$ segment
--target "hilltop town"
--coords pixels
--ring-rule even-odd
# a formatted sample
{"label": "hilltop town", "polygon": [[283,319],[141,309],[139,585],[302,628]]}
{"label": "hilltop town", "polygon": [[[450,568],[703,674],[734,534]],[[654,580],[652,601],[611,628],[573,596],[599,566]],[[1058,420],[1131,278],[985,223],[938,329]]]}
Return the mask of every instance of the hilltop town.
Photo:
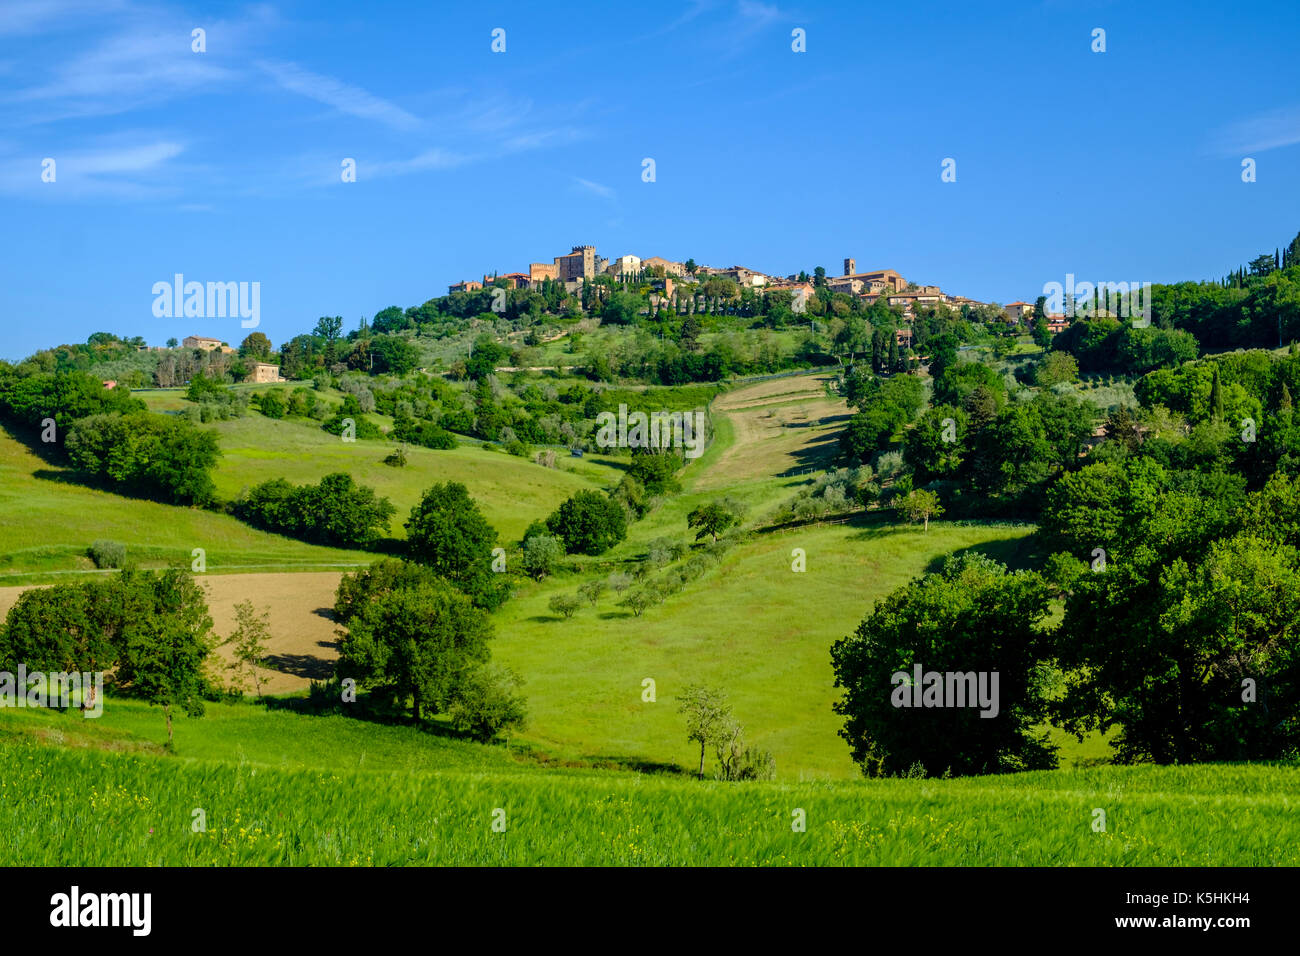
{"label": "hilltop town", "polygon": [[[823,270],[776,275],[739,265],[720,267],[697,264],[694,260],[676,261],[657,256],[644,258],[631,254],[610,258],[598,255],[595,245],[573,245],[569,253],[555,256],[550,263],[530,262],[527,272],[485,273],[481,280],[464,280],[449,285],[448,294],[471,293],[490,288],[540,291],[552,284],[562,287],[566,294],[577,295],[586,284],[603,277],[618,283],[647,285],[677,313],[683,313],[682,302],[695,299],[705,281],[717,278],[733,283],[736,295],[764,295],[777,292],[790,294],[794,312],[822,287],[827,294],[844,294],[866,306],[882,301],[895,310],[907,325],[894,331],[899,346],[912,346],[914,337],[910,327],[918,307],[942,306],[965,315],[974,311],[981,320],[1000,319],[1012,326],[1029,326],[1035,318],[1035,302],[1017,301],[1004,305],[943,291],[940,286],[909,281],[894,269],[859,271],[855,258],[844,257],[841,275],[826,275]],[[1062,331],[1071,323],[1067,314],[1043,311],[1042,315],[1052,336]]]}
{"label": "hilltop town", "polygon": [[[712,277],[730,280],[739,288],[766,292],[781,291],[811,295],[815,290],[812,276],[805,272],[779,276],[738,265],[719,267],[696,264],[692,259],[681,263],[657,256],[642,258],[635,255],[624,255],[612,259],[599,256],[594,245],[576,245],[569,253],[554,257],[551,263],[531,262],[526,272],[484,274],[482,281],[464,280],[449,286],[448,293],[471,292],[495,285],[519,289],[540,289],[546,281],[561,283],[569,294],[579,292],[583,281],[606,275],[620,282],[651,281],[671,300],[682,286],[694,285]],[[844,258],[842,275],[821,277],[828,291],[858,296],[868,305],[883,296],[890,306],[900,306],[909,312],[915,303],[986,307],[990,305],[967,297],[943,292],[939,286],[911,283],[893,269],[859,272],[854,258]],[[1024,313],[1018,310],[1013,317],[1019,321]],[[1019,302],[1011,305],[1025,307],[1027,303]]]}

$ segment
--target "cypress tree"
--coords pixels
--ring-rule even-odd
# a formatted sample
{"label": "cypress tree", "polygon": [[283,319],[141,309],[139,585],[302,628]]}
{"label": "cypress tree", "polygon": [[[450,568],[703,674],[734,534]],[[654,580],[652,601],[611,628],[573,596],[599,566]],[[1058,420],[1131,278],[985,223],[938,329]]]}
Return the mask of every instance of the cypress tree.
{"label": "cypress tree", "polygon": [[1214,368],[1212,385],[1210,398],[1211,414],[1214,421],[1222,421],[1224,412],[1221,388],[1219,366],[1216,364]]}

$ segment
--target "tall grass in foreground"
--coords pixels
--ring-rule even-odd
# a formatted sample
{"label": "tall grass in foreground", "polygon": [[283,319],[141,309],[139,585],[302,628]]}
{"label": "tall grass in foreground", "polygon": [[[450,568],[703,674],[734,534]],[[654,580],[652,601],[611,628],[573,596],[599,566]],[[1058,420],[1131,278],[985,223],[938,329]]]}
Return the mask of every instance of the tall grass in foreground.
{"label": "tall grass in foreground", "polygon": [[[898,780],[795,784],[726,784],[624,774],[591,775],[533,770],[420,772],[290,769],[179,759],[140,753],[70,750],[10,738],[0,744],[0,866],[25,865],[781,865],[1300,865],[1299,771],[1293,768],[1225,765],[1093,769],[958,780]],[[1096,807],[1106,811],[1106,832],[1093,831]],[[796,809],[806,812],[806,832],[792,830]],[[206,832],[193,832],[196,808],[205,812]],[[504,832],[493,831],[494,811],[505,822]]]}

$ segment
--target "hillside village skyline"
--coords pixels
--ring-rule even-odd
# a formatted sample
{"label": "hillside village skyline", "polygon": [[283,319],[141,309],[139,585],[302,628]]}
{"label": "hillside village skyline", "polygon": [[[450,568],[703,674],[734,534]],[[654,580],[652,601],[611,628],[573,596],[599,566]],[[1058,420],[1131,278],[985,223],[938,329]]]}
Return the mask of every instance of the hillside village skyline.
{"label": "hillside village skyline", "polygon": [[[819,263],[838,276],[842,257],[979,301],[1033,300],[1045,281],[1075,276],[1168,282],[1216,276],[1260,235],[1288,235],[1297,197],[1291,64],[1296,7],[1268,2],[1261,22],[1227,22],[1199,31],[1178,3],[1085,11],[1065,6],[967,5],[937,23],[921,9],[894,10],[885,42],[863,63],[860,39],[881,29],[872,11],[853,4],[681,3],[650,14],[630,6],[586,21],[578,44],[565,17],[520,3],[483,10],[409,5],[398,32],[330,0],[305,11],[266,4],[205,24],[198,13],[128,0],[97,10],[72,0],[47,0],[8,20],[11,65],[0,78],[7,139],[0,146],[0,182],[13,234],[24,236],[0,265],[13,321],[2,350],[9,359],[101,329],[129,329],[157,342],[199,331],[148,315],[150,284],[180,272],[202,281],[261,282],[264,330],[279,339],[310,315],[366,315],[391,303],[415,304],[485,273],[525,273],[586,241],[614,259],[625,254],[743,267],[782,278]],[[1161,118],[1139,163],[1109,107],[1072,116],[1071,136],[1088,148],[1043,149],[1038,136],[1060,120],[1051,104],[1089,102],[1098,95],[1126,114]],[[891,88],[890,116],[921,118],[902,136],[854,119],[885,84]],[[1034,76],[965,64],[1014,61],[1034,50]],[[433,37],[443,37],[436,70],[413,68]],[[1114,209],[1141,209],[1141,228],[1124,228]],[[191,30],[207,27],[207,51],[191,51]],[[505,53],[492,52],[491,28],[508,31]],[[791,50],[792,29],[806,30],[807,52]],[[1107,29],[1106,52],[1091,50],[1095,27]],[[1244,157],[1258,163],[1255,181],[1241,180]],[[42,180],[44,158],[57,162],[57,179]],[[355,181],[340,178],[343,160],[355,160]],[[944,159],[955,159],[953,181],[941,179]],[[654,182],[642,179],[646,158],[656,161]],[[322,29],[334,10],[347,28]],[[607,90],[646,90],[632,101]]]}

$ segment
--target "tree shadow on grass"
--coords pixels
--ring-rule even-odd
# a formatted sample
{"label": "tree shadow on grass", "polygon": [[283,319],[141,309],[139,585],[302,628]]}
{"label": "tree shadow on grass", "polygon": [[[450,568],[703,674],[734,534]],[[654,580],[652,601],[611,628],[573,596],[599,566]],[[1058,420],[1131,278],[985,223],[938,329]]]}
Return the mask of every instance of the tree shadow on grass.
{"label": "tree shadow on grass", "polygon": [[1037,534],[1026,537],[1011,537],[996,539],[958,549],[932,559],[925,569],[926,573],[939,573],[949,558],[956,558],[969,553],[976,553],[984,555],[1006,566],[1009,571],[1027,570],[1041,567],[1046,556],[1043,550]]}
{"label": "tree shadow on grass", "polygon": [[[307,654],[270,654],[261,660],[261,665],[276,671],[311,680],[327,680],[334,674],[335,662]],[[324,646],[332,646],[322,642],[317,642]]]}
{"label": "tree shadow on grass", "polygon": [[412,715],[409,701],[398,703],[381,694],[373,694],[362,692],[353,703],[344,704],[336,697],[321,695],[282,697],[266,696],[255,701],[270,710],[283,710],[295,713],[316,716],[338,715],[352,718],[361,722],[385,726],[403,726],[431,736],[453,740],[472,741],[477,739],[470,733],[458,730],[444,717],[424,717],[417,721]]}
{"label": "tree shadow on grass", "polygon": [[90,483],[77,473],[70,470],[58,470],[43,468],[37,468],[31,473],[33,477],[39,480],[68,485],[73,485],[96,488],[96,490],[105,490]]}
{"label": "tree shadow on grass", "polygon": [[910,532],[922,530],[920,525],[909,525],[893,508],[883,508],[872,511],[860,512],[854,515],[844,524],[855,530],[850,539],[854,542],[876,540]]}
{"label": "tree shadow on grass", "polygon": [[379,556],[383,556],[401,558],[406,556],[406,541],[388,536],[375,541],[365,548],[348,548],[348,550],[355,550],[361,553],[369,553]]}
{"label": "tree shadow on grass", "polygon": [[[792,477],[805,476],[811,478],[814,473],[833,468],[840,453],[839,437],[840,432],[827,430],[823,436],[810,441],[791,453],[797,464],[777,474],[777,477]],[[817,427],[845,422],[851,417],[847,414],[826,416],[815,421],[788,425],[786,427]]]}
{"label": "tree shadow on grass", "polygon": [[694,776],[678,765],[659,761],[648,760],[642,757],[632,756],[597,754],[584,759],[592,766],[599,769],[634,771],[639,773],[679,777]]}

